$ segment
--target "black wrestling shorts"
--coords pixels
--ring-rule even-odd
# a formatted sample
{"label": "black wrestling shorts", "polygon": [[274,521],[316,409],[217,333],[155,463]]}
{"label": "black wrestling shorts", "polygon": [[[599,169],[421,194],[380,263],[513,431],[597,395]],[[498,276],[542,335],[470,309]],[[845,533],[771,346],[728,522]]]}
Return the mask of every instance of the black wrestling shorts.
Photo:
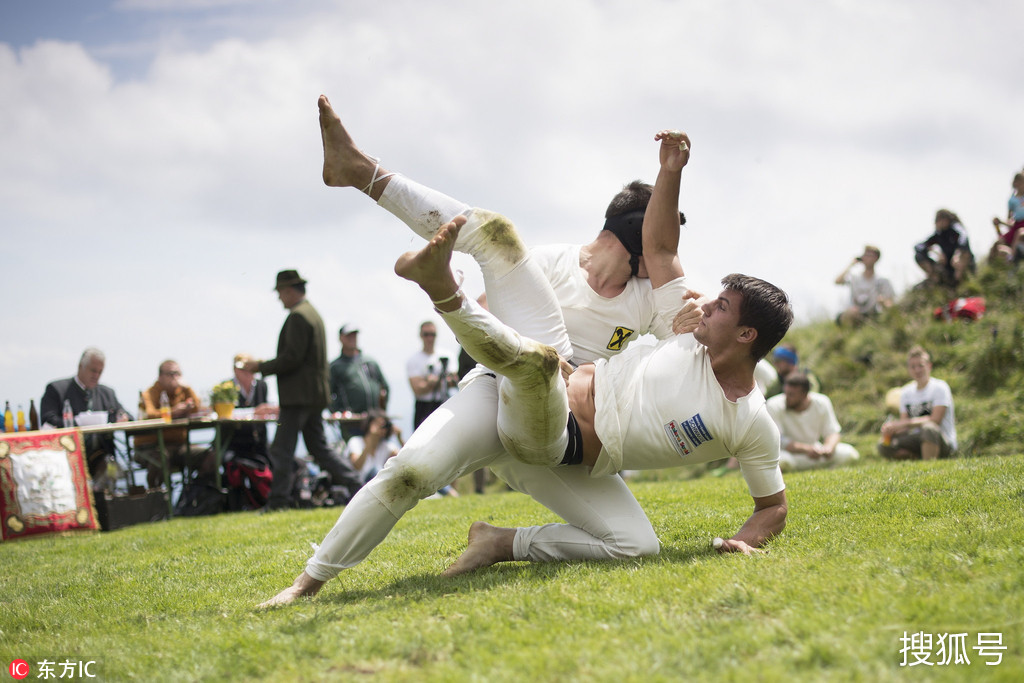
{"label": "black wrestling shorts", "polygon": [[561,464],[564,465],[574,465],[581,464],[583,459],[583,448],[581,432],[580,428],[571,411],[568,416],[567,428],[568,436],[568,443]]}

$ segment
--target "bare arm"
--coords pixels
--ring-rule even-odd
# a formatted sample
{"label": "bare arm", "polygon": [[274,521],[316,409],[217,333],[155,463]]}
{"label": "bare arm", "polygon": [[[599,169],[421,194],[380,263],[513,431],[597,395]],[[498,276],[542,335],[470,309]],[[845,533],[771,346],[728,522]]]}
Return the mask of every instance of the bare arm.
{"label": "bare arm", "polygon": [[835,281],[835,285],[846,285],[846,278],[852,268],[856,265],[861,262],[861,258],[857,257],[848,265],[844,271],[838,275]]}
{"label": "bare arm", "polygon": [[837,432],[828,436],[824,439],[819,451],[822,456],[831,457],[834,453],[835,449],[839,443],[841,438],[841,434]]}
{"label": "bare arm", "polygon": [[378,448],[380,441],[380,434],[375,432],[371,429],[363,438],[362,448],[357,453],[354,448],[350,453],[350,459],[353,467],[357,472],[362,469],[366,461]]}
{"label": "bare arm", "polygon": [[688,135],[677,131],[661,131],[655,136],[661,143],[659,152],[660,168],[651,199],[645,213],[642,231],[642,241],[644,260],[652,286],[656,288],[683,275],[683,269],[678,257],[680,226],[678,203],[682,168],[687,164],[690,152]]}
{"label": "bare arm", "polygon": [[409,383],[414,394],[417,398],[428,395],[437,389],[440,384],[440,377],[432,374],[425,376],[417,376],[409,377]]}
{"label": "bare arm", "polygon": [[946,406],[934,406],[930,415],[917,417],[909,417],[905,412],[901,414],[901,419],[885,423],[882,427],[882,434],[894,435],[904,432],[929,421],[933,422],[937,425],[940,425],[947,409]]}
{"label": "bare arm", "polygon": [[718,552],[741,552],[749,554],[772,538],[780,533],[784,529],[788,508],[785,490],[769,496],[753,498],[755,504],[754,511],[750,517],[733,537],[728,539],[723,539],[723,543],[717,548]]}

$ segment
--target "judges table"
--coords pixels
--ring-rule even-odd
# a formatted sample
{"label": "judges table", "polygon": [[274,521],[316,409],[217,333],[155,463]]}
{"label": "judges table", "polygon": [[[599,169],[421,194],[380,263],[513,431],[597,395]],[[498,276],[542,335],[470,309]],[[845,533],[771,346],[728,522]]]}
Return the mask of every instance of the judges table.
{"label": "judges table", "polygon": [[168,492],[168,505],[170,513],[173,517],[173,506],[169,459],[164,436],[164,430],[186,428],[189,432],[204,429],[214,429],[214,436],[211,445],[215,454],[215,485],[219,490],[222,485],[222,466],[225,452],[235,430],[239,425],[258,423],[276,423],[276,417],[257,417],[253,415],[236,418],[219,418],[215,413],[171,420],[155,419],[120,422],[78,427],[79,431],[84,434],[112,434],[116,432],[124,432],[126,437],[141,432],[156,432],[158,449],[161,456],[164,484]]}
{"label": "judges table", "polygon": [[[156,432],[158,448],[161,455],[165,487],[168,493],[168,502],[169,514],[173,516],[173,506],[171,491],[169,461],[163,435],[164,430],[171,428],[189,427],[189,419],[180,419],[168,421],[157,419],[128,421],[82,426],[76,428],[84,435],[93,434],[113,434],[117,432],[123,432],[126,437],[141,432]],[[132,463],[130,461],[125,471],[130,472]],[[128,480],[129,486],[134,486],[134,481]]]}
{"label": "judges table", "polygon": [[[161,455],[164,483],[168,493],[168,502],[169,514],[173,517],[173,508],[170,465],[163,432],[167,429],[186,428],[190,431],[205,429],[214,429],[214,437],[211,444],[215,455],[215,485],[219,490],[222,485],[222,468],[225,454],[235,431],[238,427],[255,423],[276,423],[277,416],[257,416],[247,413],[243,416],[223,418],[212,413],[167,421],[160,419],[139,420],[77,427],[82,434],[112,434],[122,431],[126,437],[141,432],[156,432],[159,451]],[[326,423],[347,426],[359,424],[365,416],[347,414],[343,415],[335,414],[324,418]]]}

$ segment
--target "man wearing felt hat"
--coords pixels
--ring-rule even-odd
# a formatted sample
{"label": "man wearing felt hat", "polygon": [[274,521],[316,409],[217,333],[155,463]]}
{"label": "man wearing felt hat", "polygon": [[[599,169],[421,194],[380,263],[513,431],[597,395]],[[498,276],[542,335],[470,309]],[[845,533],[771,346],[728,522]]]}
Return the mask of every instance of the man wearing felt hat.
{"label": "man wearing felt hat", "polygon": [[306,282],[295,269],[277,272],[275,289],[282,304],[289,312],[280,333],[276,358],[262,361],[252,360],[244,362],[245,369],[277,376],[279,400],[281,408],[274,440],[269,449],[274,477],[266,509],[273,510],[290,507],[295,474],[295,450],[300,432],[308,451],[322,470],[330,475],[333,484],[347,487],[352,495],[360,487],[361,481],[350,465],[327,446],[321,413],[328,404],[329,394],[325,328],[321,317],[306,297]]}

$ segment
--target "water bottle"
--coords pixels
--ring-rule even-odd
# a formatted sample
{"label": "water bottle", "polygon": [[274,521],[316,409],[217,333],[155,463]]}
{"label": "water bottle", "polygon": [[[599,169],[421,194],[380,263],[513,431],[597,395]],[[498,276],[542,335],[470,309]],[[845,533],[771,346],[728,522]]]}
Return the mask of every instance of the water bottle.
{"label": "water bottle", "polygon": [[171,414],[171,410],[169,400],[166,392],[162,392],[160,399],[160,415],[164,422],[171,422],[172,417]]}
{"label": "water bottle", "polygon": [[[882,438],[882,444],[885,446],[890,446],[892,439],[892,435],[887,433],[883,433]],[[888,415],[884,421],[883,426],[890,423],[895,421],[895,417]]]}
{"label": "water bottle", "polygon": [[63,405],[63,426],[66,428],[70,428],[74,426],[74,414],[69,401],[66,399]]}

